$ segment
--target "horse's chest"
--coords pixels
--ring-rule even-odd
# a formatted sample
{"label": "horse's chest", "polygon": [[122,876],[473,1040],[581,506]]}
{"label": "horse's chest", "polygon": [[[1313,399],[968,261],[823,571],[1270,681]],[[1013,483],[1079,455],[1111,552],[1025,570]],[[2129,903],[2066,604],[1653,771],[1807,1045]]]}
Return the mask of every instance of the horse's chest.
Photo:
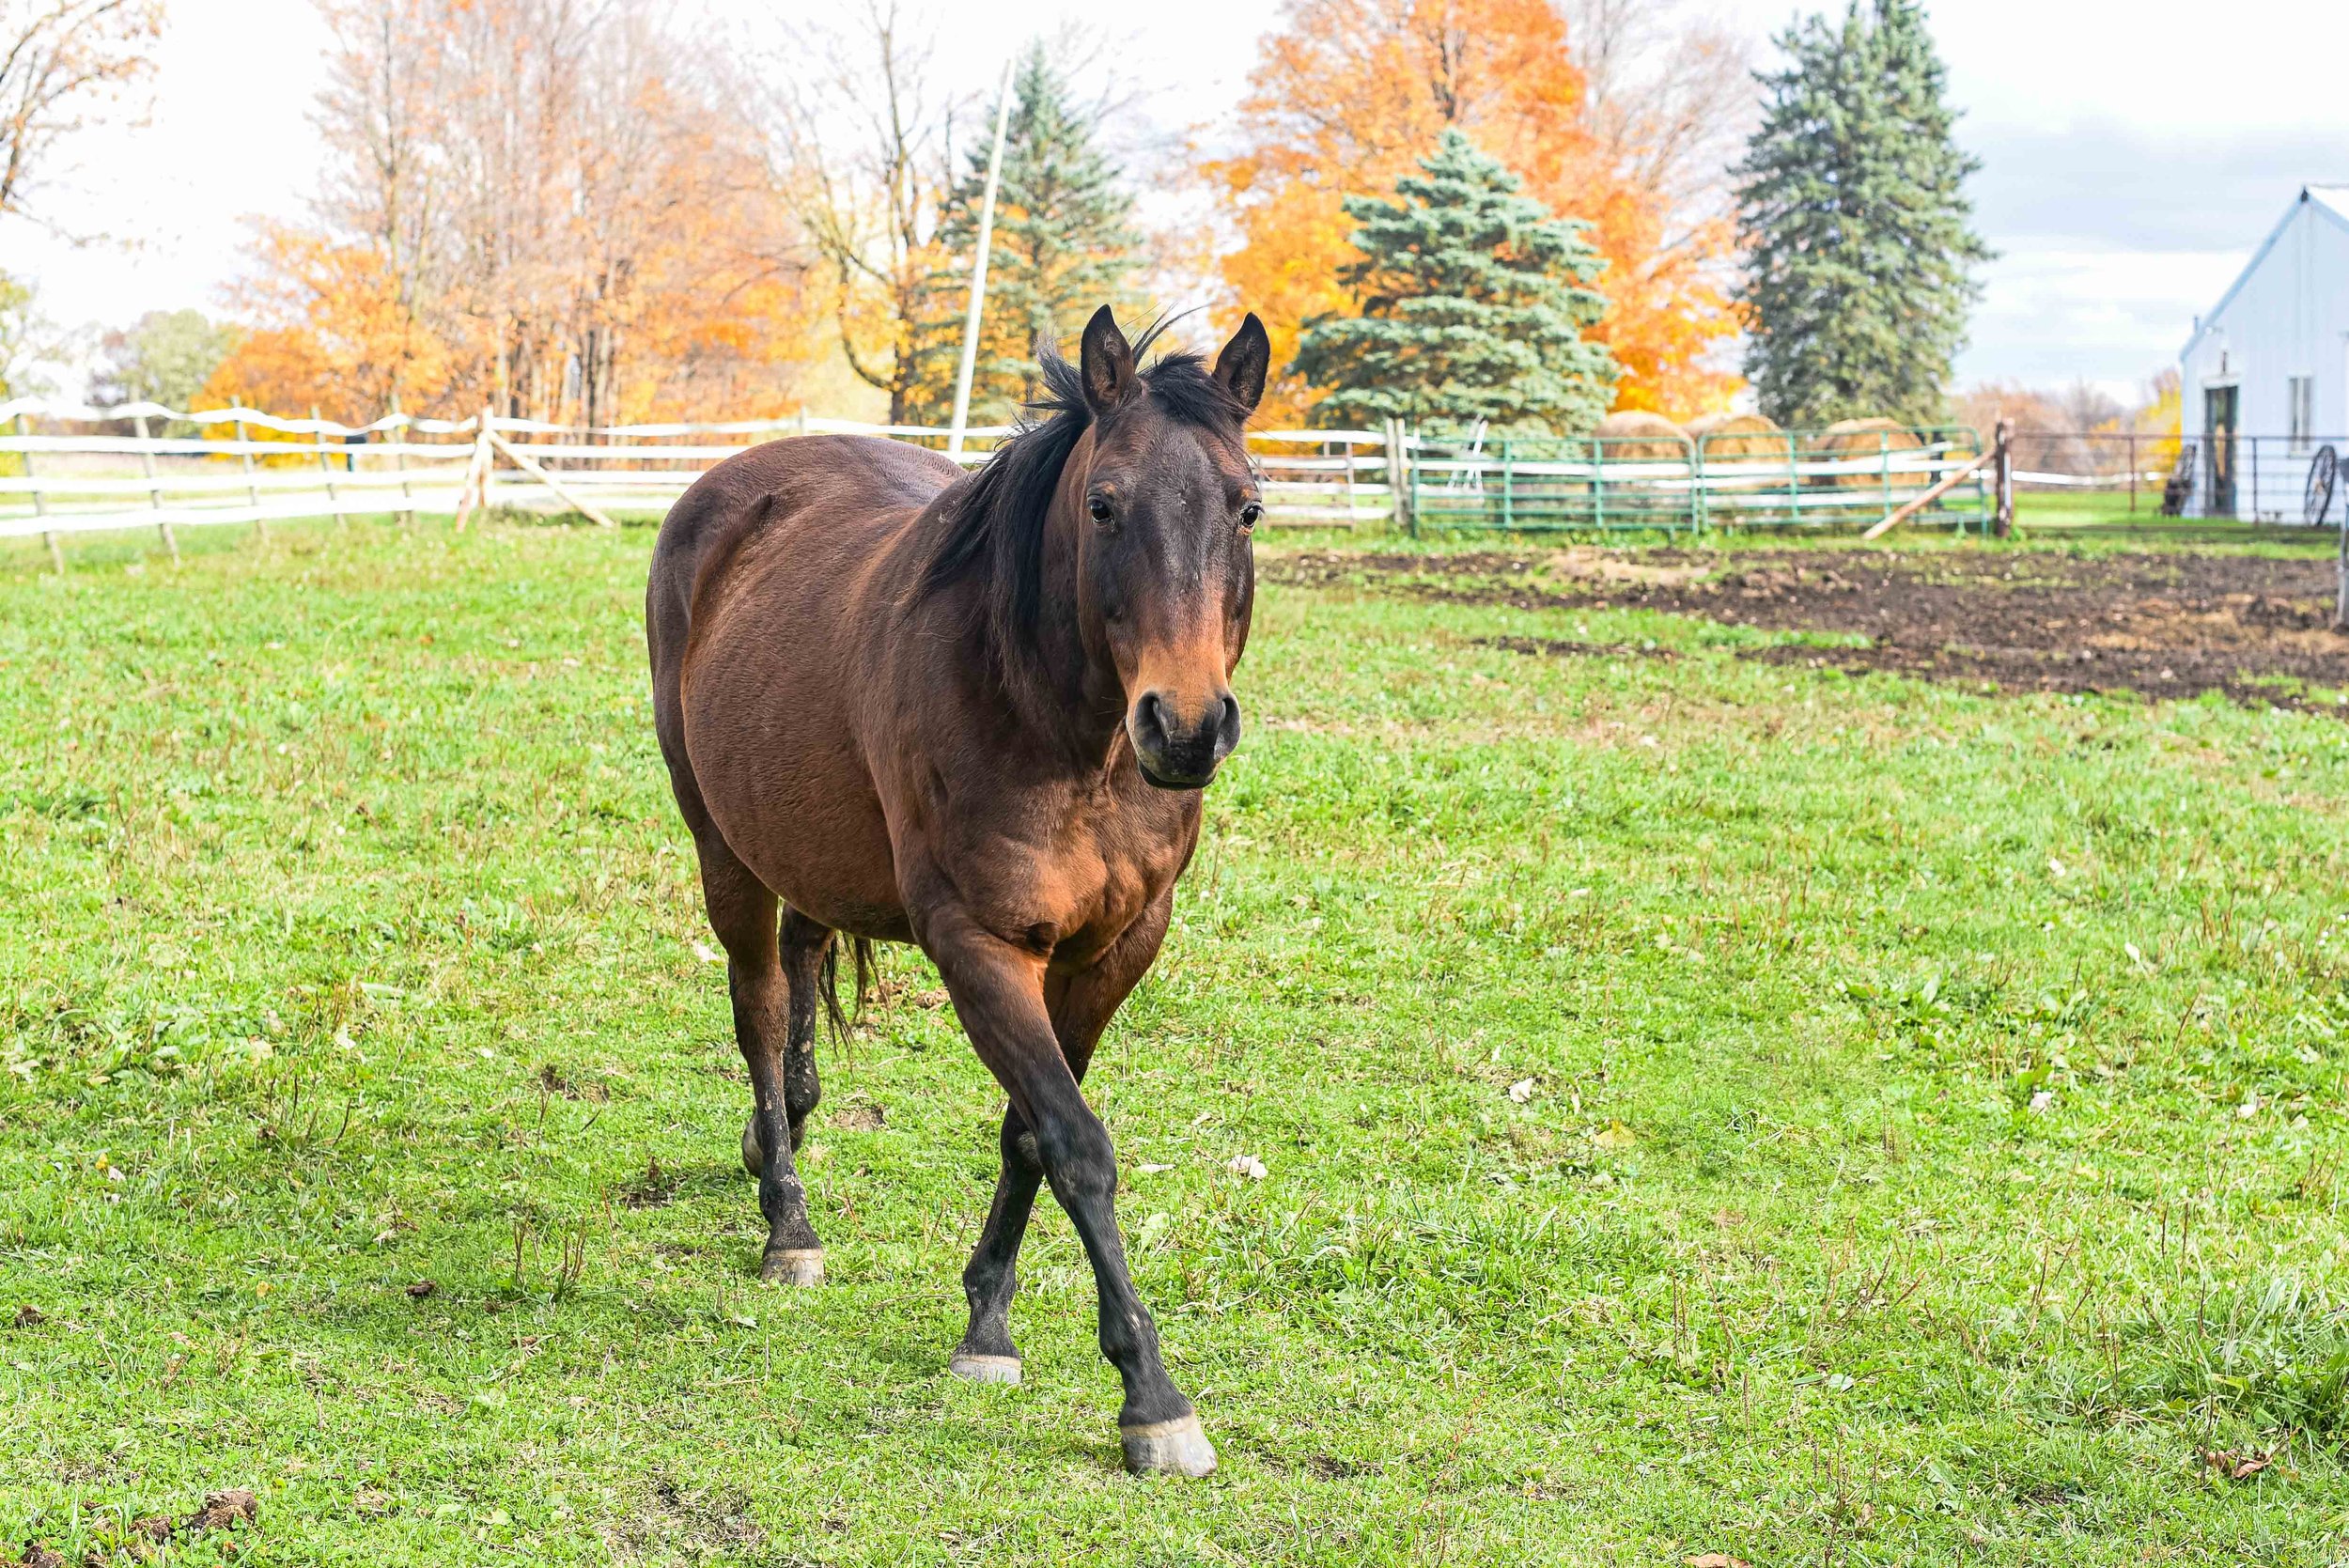
{"label": "horse's chest", "polygon": [[1192,834],[1187,831],[1135,831],[1138,825],[1114,821],[1078,822],[1040,842],[997,843],[985,854],[977,875],[964,882],[964,895],[984,924],[1007,940],[1062,962],[1081,965],[1115,941],[1171,885],[1182,867]]}

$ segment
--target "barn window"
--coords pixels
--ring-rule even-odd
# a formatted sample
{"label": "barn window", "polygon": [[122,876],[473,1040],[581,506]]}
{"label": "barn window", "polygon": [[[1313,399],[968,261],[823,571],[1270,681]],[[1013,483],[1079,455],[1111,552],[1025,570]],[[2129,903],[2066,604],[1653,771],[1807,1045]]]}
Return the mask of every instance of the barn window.
{"label": "barn window", "polygon": [[2313,377],[2295,376],[2288,378],[2288,394],[2287,397],[2290,439],[2295,448],[2305,446],[2313,433]]}

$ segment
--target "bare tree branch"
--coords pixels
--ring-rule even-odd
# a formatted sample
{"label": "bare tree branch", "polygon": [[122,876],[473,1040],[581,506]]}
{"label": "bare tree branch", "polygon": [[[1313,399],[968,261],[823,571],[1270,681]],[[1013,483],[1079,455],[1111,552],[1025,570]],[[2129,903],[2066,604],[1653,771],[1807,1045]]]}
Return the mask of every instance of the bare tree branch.
{"label": "bare tree branch", "polygon": [[37,168],[60,141],[87,127],[96,116],[125,101],[152,70],[152,50],[162,32],[162,0],[0,0],[0,216],[25,215]]}

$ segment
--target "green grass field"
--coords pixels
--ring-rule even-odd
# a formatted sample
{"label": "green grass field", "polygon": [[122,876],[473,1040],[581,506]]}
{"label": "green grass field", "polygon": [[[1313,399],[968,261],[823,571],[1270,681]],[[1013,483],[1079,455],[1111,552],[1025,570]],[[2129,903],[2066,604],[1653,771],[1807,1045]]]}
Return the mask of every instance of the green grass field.
{"label": "green grass field", "polygon": [[[1064,1217],[1040,1204],[1014,1313],[1028,1381],[1012,1389],[946,1376],[1001,1106],[914,953],[886,955],[887,997],[825,1062],[826,1099],[803,1162],[832,1278],[813,1293],[761,1292],[755,1196],[734,1154],[747,1093],[650,728],[639,613],[649,532],[357,524],[193,537],[177,571],[137,537],[80,546],[62,586],[36,544],[0,557],[0,1541],[131,1561],[139,1516],[185,1517],[210,1490],[252,1487],[257,1526],[176,1540],[163,1561],[255,1563],[2338,1563],[2349,1560],[2349,1250],[2341,1225],[2349,1100],[2349,727],[2335,718],[2107,698],[2012,697],[1740,660],[1760,633],[1629,612],[1531,613],[1268,586],[1238,687],[1252,727],[1221,782],[1164,957],[1110,1034],[1089,1089],[1118,1140],[1136,1278],[1224,1462],[1208,1482],[1133,1482],[1117,1468],[1116,1378],[1095,1351],[1091,1280]],[[1599,644],[1589,657],[1524,657],[1480,641],[1507,633]]]}

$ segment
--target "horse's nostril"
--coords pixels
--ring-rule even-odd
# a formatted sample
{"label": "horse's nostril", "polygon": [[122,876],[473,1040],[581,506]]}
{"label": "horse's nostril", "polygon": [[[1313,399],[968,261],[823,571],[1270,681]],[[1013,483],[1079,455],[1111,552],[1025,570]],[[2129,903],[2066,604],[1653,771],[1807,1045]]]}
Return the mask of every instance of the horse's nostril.
{"label": "horse's nostril", "polygon": [[1155,691],[1143,693],[1137,702],[1135,710],[1136,727],[1140,737],[1145,743],[1156,746],[1164,742],[1167,733],[1164,722],[1161,699]]}

